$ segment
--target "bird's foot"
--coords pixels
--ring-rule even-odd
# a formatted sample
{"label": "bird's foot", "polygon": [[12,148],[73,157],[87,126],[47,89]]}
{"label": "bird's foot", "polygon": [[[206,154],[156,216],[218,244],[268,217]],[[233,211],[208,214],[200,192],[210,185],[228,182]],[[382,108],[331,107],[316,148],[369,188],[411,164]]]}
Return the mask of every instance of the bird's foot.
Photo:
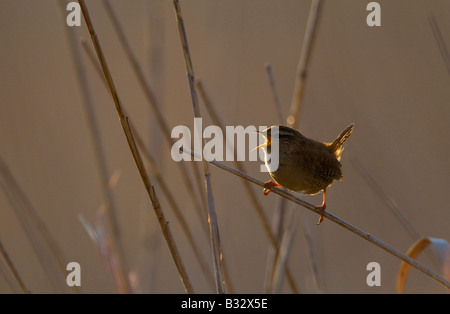
{"label": "bird's foot", "polygon": [[321,206],[316,207],[316,209],[317,209],[321,212],[318,222],[315,224],[320,225],[323,220],[324,214],[326,208],[326,204],[322,204]]}
{"label": "bird's foot", "polygon": [[282,186],[277,183],[271,180],[267,181],[266,181],[264,185],[264,195],[267,196],[270,192],[270,190],[271,188],[280,186]]}

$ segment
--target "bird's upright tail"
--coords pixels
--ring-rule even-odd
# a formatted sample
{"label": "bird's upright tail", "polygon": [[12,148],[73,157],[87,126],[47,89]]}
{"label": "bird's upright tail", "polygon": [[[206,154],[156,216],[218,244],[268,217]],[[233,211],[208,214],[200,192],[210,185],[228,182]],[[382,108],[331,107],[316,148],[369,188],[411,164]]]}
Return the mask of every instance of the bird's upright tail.
{"label": "bird's upright tail", "polygon": [[354,123],[352,123],[342,131],[339,135],[330,145],[330,147],[334,153],[337,158],[340,159],[340,156],[343,150],[342,146],[346,140],[351,134],[353,130],[354,126]]}

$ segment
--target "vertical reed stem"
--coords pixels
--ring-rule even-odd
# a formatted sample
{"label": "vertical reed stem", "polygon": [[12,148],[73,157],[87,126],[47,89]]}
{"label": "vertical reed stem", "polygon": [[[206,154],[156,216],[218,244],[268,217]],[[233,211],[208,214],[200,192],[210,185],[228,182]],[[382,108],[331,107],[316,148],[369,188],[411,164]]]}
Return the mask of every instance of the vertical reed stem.
{"label": "vertical reed stem", "polygon": [[[219,230],[212,191],[210,174],[209,170],[209,166],[205,159],[206,158],[201,158],[204,172],[208,205],[208,220],[210,228],[210,237],[213,253],[213,259],[214,263],[217,293],[221,294],[225,293],[225,287],[223,270],[222,265],[222,252],[219,235]],[[185,28],[180,6],[178,0],[173,0],[180,37],[183,50],[187,74],[194,114],[194,118],[201,118],[198,97],[194,86],[195,80],[194,71],[190,55]],[[206,140],[203,137],[202,146],[202,150]],[[198,130],[197,134],[201,134],[203,130]]]}
{"label": "vertical reed stem", "polygon": [[189,293],[194,293],[194,291],[184,266],[167,221],[166,220],[155,191],[151,183],[136,145],[128,120],[125,116],[111,75],[102,50],[93,26],[86,6],[84,0],[78,0],[93,44],[112,97],[124,132],[130,149],[145,187],[150,199],[162,231],[186,291]]}

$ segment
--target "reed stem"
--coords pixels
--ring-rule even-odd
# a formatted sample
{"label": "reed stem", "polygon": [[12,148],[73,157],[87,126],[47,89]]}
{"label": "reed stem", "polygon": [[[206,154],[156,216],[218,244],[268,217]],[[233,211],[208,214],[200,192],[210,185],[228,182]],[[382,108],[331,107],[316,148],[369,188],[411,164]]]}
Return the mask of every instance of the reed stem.
{"label": "reed stem", "polygon": [[166,220],[153,186],[146,171],[140,154],[137,147],[129,124],[128,119],[125,115],[120,101],[110,72],[99,41],[90,18],[89,13],[85,4],[84,0],[78,0],[92,41],[98,58],[112,97],[124,132],[130,149],[142,180],[151,202],[161,228],[163,234],[176,266],[187,293],[195,293],[184,266],[167,221]]}
{"label": "reed stem", "polygon": [[[304,207],[318,214],[318,215],[323,214],[324,217],[333,222],[386,251],[396,257],[409,264],[444,286],[450,289],[450,282],[427,267],[398,250],[387,243],[368,233],[354,226],[335,215],[327,211],[323,212],[315,206],[297,197],[283,188],[273,187],[270,191],[281,196],[294,203]],[[264,187],[264,182],[257,179],[226,165],[216,161],[207,161],[217,167],[249,181],[261,187]],[[180,147],[180,150],[195,156],[199,156],[197,153],[186,148]]]}

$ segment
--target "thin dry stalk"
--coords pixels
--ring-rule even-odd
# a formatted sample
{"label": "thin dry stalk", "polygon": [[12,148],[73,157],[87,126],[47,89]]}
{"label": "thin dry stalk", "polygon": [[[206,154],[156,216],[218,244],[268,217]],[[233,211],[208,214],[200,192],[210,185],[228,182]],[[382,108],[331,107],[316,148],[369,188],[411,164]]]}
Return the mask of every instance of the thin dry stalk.
{"label": "thin dry stalk", "polygon": [[19,220],[22,225],[27,237],[31,244],[51,284],[58,293],[80,293],[78,287],[69,287],[66,283],[66,268],[67,262],[62,253],[54,238],[50,233],[44,221],[39,216],[37,211],[20,187],[10,170],[0,157],[0,184],[3,188]]}
{"label": "thin dry stalk", "polygon": [[[370,234],[354,226],[331,213],[326,211],[323,213],[313,205],[297,197],[283,188],[276,187],[271,188],[271,192],[279,195],[289,200],[314,212],[319,215],[322,214],[325,218],[348,230],[362,238],[379,247],[394,256],[409,264],[444,286],[450,289],[450,282],[414,259],[410,258],[405,254],[385,242]],[[261,187],[264,187],[264,182],[250,176],[224,164],[216,161],[207,161],[217,167],[233,174],[251,182]],[[199,156],[198,153],[192,151],[186,148],[180,147],[180,151],[183,151],[194,156]]]}
{"label": "thin dry stalk", "polygon": [[195,293],[189,279],[174,239],[161,207],[158,199],[149,177],[146,171],[140,154],[137,147],[127,118],[124,114],[115,86],[103,53],[88,12],[84,0],[78,0],[92,41],[95,48],[96,53],[99,60],[112,97],[124,132],[130,149],[145,187],[150,199],[165,239],[170,251],[186,291],[189,293]]}
{"label": "thin dry stalk", "polygon": [[[283,226],[285,219],[286,200],[283,198],[278,198],[276,207],[273,212],[272,219],[272,230],[277,243],[277,247],[281,247],[281,243],[283,235]],[[269,246],[267,255],[266,260],[266,267],[264,281],[264,290],[266,293],[270,293],[275,290],[273,287],[274,281],[273,281],[275,269],[275,264],[278,256],[281,250],[274,250],[273,246]]]}
{"label": "thin dry stalk", "polygon": [[271,64],[270,63],[266,63],[265,68],[268,76],[269,82],[269,84],[273,98],[274,103],[276,107],[279,119],[279,123],[283,123],[283,118],[282,109],[279,100],[278,94],[276,90],[275,81],[273,73]]}
{"label": "thin dry stalk", "polygon": [[[204,259],[200,251],[182,211],[178,205],[168,185],[158,169],[158,167],[155,159],[151,154],[135,126],[130,121],[130,125],[140,151],[142,152],[143,156],[148,164],[150,172],[155,178],[163,193],[166,197],[176,216],[196,257],[202,271],[209,285],[214,286],[214,280],[211,278],[208,265]],[[88,46],[85,40],[82,40],[82,44],[85,51],[93,65],[97,73],[105,84],[106,89],[107,88],[107,84],[101,72],[101,69],[98,65],[98,63]],[[123,113],[127,116],[125,109]],[[206,226],[202,222],[201,226]],[[208,231],[203,228],[206,233]]]}
{"label": "thin dry stalk", "polygon": [[[313,237],[311,235],[311,231],[308,224],[306,219],[302,219],[303,221],[304,226],[303,231],[304,229],[304,235],[306,242],[308,250],[308,259],[311,269],[313,277],[314,284],[317,292],[322,294],[323,290],[322,278],[318,268],[318,263],[314,249]],[[305,215],[303,215],[303,218],[305,218]]]}
{"label": "thin dry stalk", "polygon": [[385,204],[394,214],[395,216],[405,228],[413,239],[416,240],[422,236],[402,212],[397,204],[392,197],[389,196],[384,190],[375,180],[370,174],[360,161],[355,157],[350,159],[358,172],[372,189],[375,193]]}
{"label": "thin dry stalk", "polygon": [[450,54],[446,46],[440,29],[438,25],[434,16],[435,15],[431,15],[430,17],[429,15],[429,22],[432,29],[433,35],[434,35],[436,40],[443,59],[444,63],[449,74],[450,74]]}
{"label": "thin dry stalk", "polygon": [[[266,233],[268,235],[271,246],[275,252],[279,252],[279,241],[273,233],[269,221],[264,212],[263,206],[261,204],[255,192],[252,188],[251,184],[247,181],[243,180],[242,182],[251,201],[254,207]],[[203,101],[214,124],[218,126],[223,130],[225,130],[225,126],[219,116],[215,107],[208,96],[206,92],[202,82],[199,80],[197,80],[196,85],[198,91]],[[295,293],[299,292],[290,270],[288,266],[286,269],[286,274],[291,290]],[[244,164],[239,162],[235,160],[235,164],[237,169],[242,172],[246,172]],[[227,138],[227,145],[230,145]]]}
{"label": "thin dry stalk", "polygon": [[[321,11],[321,0],[313,0],[310,8],[304,39],[297,69],[296,80],[293,93],[291,105],[287,119],[287,124],[291,127],[297,128],[300,116],[301,107],[303,102],[303,97],[310,57],[311,57],[313,45]],[[282,225],[284,219],[290,220],[293,217],[277,217],[277,215],[283,215],[284,211],[283,209],[284,201],[280,201],[279,206],[275,212],[274,219],[279,219],[278,231],[281,235],[283,231]]]}
{"label": "thin dry stalk", "polygon": [[0,241],[0,253],[7,265],[17,284],[22,292],[23,293],[28,295],[29,291],[26,287],[20,275],[9,256],[6,250],[3,245],[2,241]]}
{"label": "thin dry stalk", "polygon": [[104,84],[107,90],[108,88],[108,84],[103,74],[103,72],[94,51],[93,51],[85,37],[84,39],[82,36],[80,39],[80,41],[83,49],[91,63],[95,71],[100,79]]}
{"label": "thin dry stalk", "polygon": [[[108,222],[112,231],[111,245],[117,253],[119,268],[119,274],[122,278],[119,282],[124,283],[124,286],[120,286],[119,291],[126,293],[131,289],[127,277],[128,270],[121,235],[120,229],[117,217],[117,206],[112,192],[108,185],[110,174],[106,160],[106,155],[104,151],[99,128],[97,121],[87,77],[82,61],[77,39],[74,31],[66,27],[62,28],[66,30],[66,35],[68,39],[69,46],[71,52],[77,79],[81,93],[83,106],[88,123],[89,132],[92,139],[94,154],[101,183],[103,198],[107,203],[107,212]],[[60,14],[63,18],[66,14],[64,2],[59,1]]]}
{"label": "thin dry stalk", "polygon": [[[417,240],[423,237],[417,229],[413,225],[410,221],[404,214],[398,205],[395,201],[382,187],[372,176],[360,161],[354,156],[351,160],[357,171],[363,178],[372,189],[375,193],[385,204],[399,221],[400,223],[407,231],[412,238],[412,239]],[[427,249],[425,253],[431,260],[435,265],[439,265],[437,258],[437,256]]]}
{"label": "thin dry stalk", "polygon": [[293,96],[289,113],[287,120],[288,125],[292,127],[297,127],[303,98],[304,89],[310,57],[311,55],[317,27],[321,11],[321,0],[313,0],[311,4],[305,35],[303,42],[297,70],[296,79]]}
{"label": "thin dry stalk", "polygon": [[[277,241],[278,246],[280,246],[282,237],[283,230],[283,226],[285,219],[285,214],[286,200],[283,198],[278,198],[278,203],[273,213],[272,222],[272,228]],[[266,267],[264,283],[264,291],[269,292],[274,290],[272,286],[275,268],[275,263],[277,259],[278,251],[273,250],[273,247],[269,247],[266,262]],[[274,104],[277,110],[279,118],[279,123],[282,124],[283,122],[283,118],[282,111],[275,85],[275,81],[271,66],[268,62],[265,67],[268,77],[271,90],[273,96]]]}
{"label": "thin dry stalk", "polygon": [[269,293],[280,293],[281,288],[284,276],[282,276],[287,266],[287,262],[291,248],[297,225],[297,219],[295,219],[295,215],[291,215],[294,217],[289,222],[288,226],[284,232],[283,235],[280,246],[280,250],[275,261],[274,265],[274,269],[272,277],[272,284],[271,282]]}
{"label": "thin dry stalk", "polygon": [[[222,252],[219,235],[219,230],[212,191],[210,174],[209,169],[209,165],[204,158],[202,158],[203,172],[204,172],[208,205],[208,220],[210,228],[210,236],[213,253],[215,272],[216,285],[217,293],[221,294],[225,293],[225,285],[222,264]],[[188,45],[187,38],[180,6],[178,0],[173,0],[178,28],[179,28],[180,38],[183,50],[187,74],[194,114],[194,118],[201,118],[201,117],[198,99],[194,84],[195,82],[195,78],[194,71]],[[205,143],[205,139],[202,140],[202,151]]]}
{"label": "thin dry stalk", "polygon": [[120,263],[110,240],[105,229],[105,216],[108,210],[108,205],[105,201],[101,206],[97,213],[96,228],[92,227],[84,217],[83,215],[79,214],[79,219],[85,229],[98,249],[100,255],[113,277],[116,284],[117,292],[125,294],[133,290],[128,288],[127,287],[126,281],[128,281],[126,277],[124,277],[120,267]]}
{"label": "thin dry stalk", "polygon": [[[120,43],[130,63],[142,90],[155,115],[156,119],[165,139],[169,145],[173,145],[176,141],[171,136],[171,129],[159,106],[156,96],[146,78],[143,70],[133,49],[128,40],[116,14],[108,0],[102,0],[107,13],[117,34]],[[203,223],[206,211],[205,195],[203,189],[199,188],[200,200],[196,197],[199,195],[195,191],[187,170],[186,164],[183,162],[177,162],[180,169],[183,181],[188,190],[188,194],[192,201],[193,201],[194,207],[205,231],[206,231],[206,224]],[[193,175],[197,186],[201,187],[201,181],[199,171],[196,163],[191,163]],[[201,212],[202,208],[204,209],[204,213]]]}
{"label": "thin dry stalk", "polygon": [[200,249],[197,244],[182,211],[179,206],[174,197],[167,183],[165,182],[164,177],[159,171],[154,159],[148,150],[139,134],[131,124],[133,133],[135,136],[138,145],[150,167],[150,171],[153,175],[166,198],[172,208],[177,219],[190,245],[202,271],[209,285],[213,288],[214,286],[214,281],[211,276],[209,267],[202,254]]}

